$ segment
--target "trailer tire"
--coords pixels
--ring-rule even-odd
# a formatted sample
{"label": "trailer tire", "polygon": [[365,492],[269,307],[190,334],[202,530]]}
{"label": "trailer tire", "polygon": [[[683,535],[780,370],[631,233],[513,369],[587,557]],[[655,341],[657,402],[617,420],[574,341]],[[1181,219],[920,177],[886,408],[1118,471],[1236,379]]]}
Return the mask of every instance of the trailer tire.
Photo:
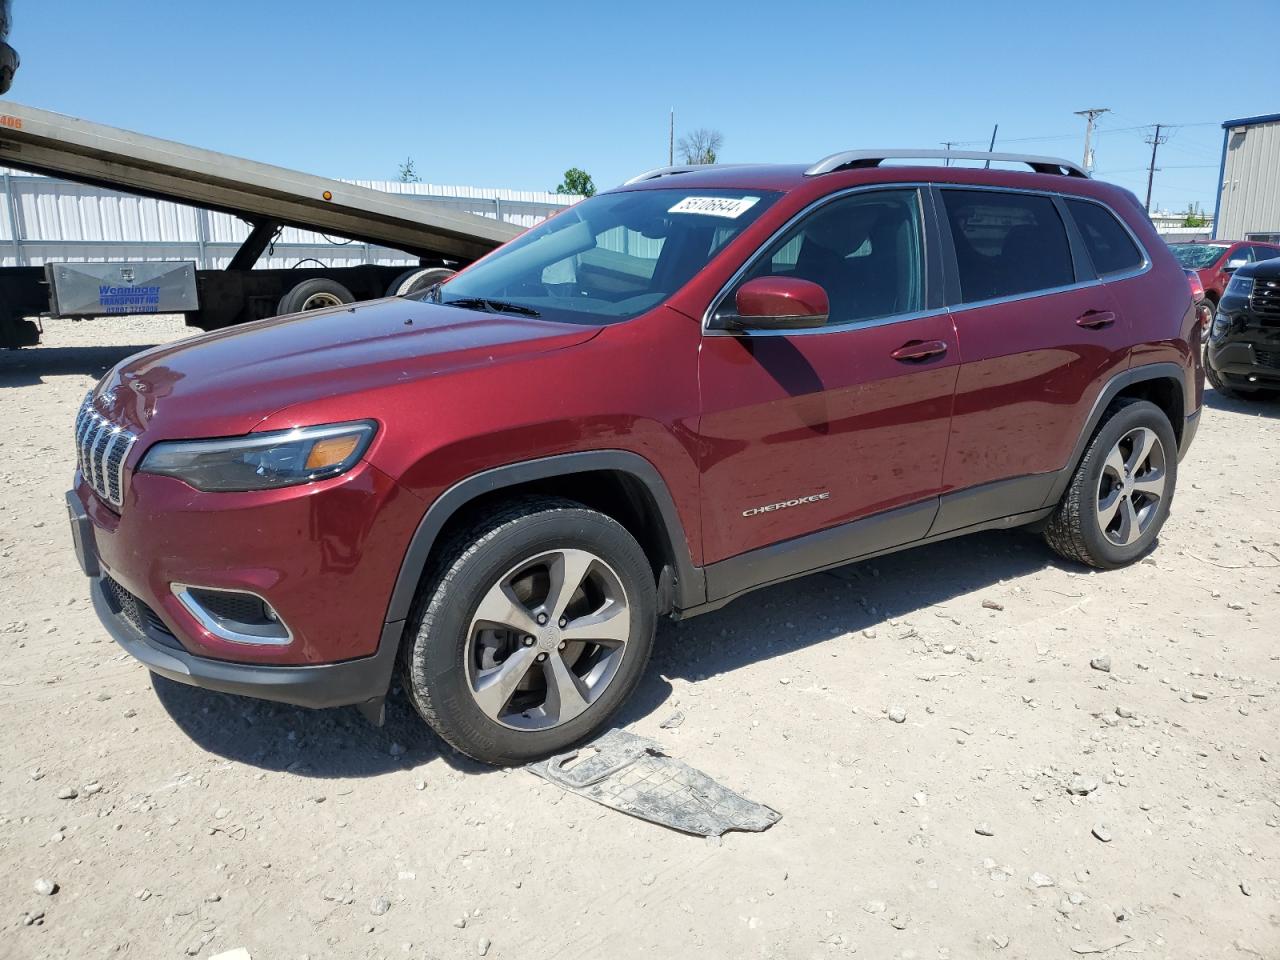
{"label": "trailer tire", "polygon": [[403,297],[426,290],[438,283],[454,275],[456,271],[449,268],[438,267],[436,268],[415,268],[408,270],[396,277],[388,287],[386,297]]}
{"label": "trailer tire", "polygon": [[332,307],[353,303],[356,299],[349,289],[337,282],[326,278],[313,278],[297,284],[280,299],[277,309],[277,315],[282,315]]}

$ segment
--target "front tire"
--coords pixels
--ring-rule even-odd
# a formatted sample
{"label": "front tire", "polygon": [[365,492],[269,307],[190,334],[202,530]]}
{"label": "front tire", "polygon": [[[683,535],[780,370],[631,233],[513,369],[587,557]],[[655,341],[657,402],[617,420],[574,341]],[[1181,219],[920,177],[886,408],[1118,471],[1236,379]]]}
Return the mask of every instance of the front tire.
{"label": "front tire", "polygon": [[1092,440],[1044,532],[1049,546],[1062,557],[1101,569],[1113,569],[1130,564],[1145,554],[1152,546],[1169,513],[1177,476],[1177,439],[1163,410],[1148,401],[1130,399],[1117,402]]}
{"label": "front tire", "polygon": [[417,601],[414,634],[406,640],[400,656],[406,689],[417,711],[443,739],[467,756],[496,765],[522,764],[561,751],[599,731],[638,685],[651,652],[656,622],[656,599],[653,572],[641,547],[620,523],[572,501],[536,497],[515,502],[469,526],[447,542]]}

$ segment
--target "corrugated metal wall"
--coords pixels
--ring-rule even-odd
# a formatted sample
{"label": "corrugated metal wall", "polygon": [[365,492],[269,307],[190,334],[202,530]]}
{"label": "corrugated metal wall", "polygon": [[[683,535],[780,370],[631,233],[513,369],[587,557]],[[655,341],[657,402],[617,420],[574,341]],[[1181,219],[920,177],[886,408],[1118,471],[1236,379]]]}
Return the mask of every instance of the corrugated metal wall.
{"label": "corrugated metal wall", "polygon": [[[234,216],[11,170],[0,173],[0,203],[0,266],[39,266],[49,261],[75,262],[193,260],[200,268],[215,269],[225,267],[249,231],[248,225]],[[360,180],[348,182],[375,189],[423,197],[421,202],[530,227],[579,197],[545,192]],[[256,266],[286,269],[311,258],[333,268],[367,263],[413,265],[417,259],[397,250],[286,227]]]}
{"label": "corrugated metal wall", "polygon": [[1254,233],[1280,233],[1280,120],[1227,130],[1227,149],[1215,236],[1229,240],[1243,239]]}

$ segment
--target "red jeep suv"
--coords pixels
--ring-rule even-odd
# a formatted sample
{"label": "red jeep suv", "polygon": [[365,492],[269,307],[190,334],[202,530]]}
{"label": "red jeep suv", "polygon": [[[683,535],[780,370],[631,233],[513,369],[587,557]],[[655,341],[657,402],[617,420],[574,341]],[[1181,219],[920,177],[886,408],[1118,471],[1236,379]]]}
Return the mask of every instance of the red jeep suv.
{"label": "red jeep suv", "polygon": [[69,501],[75,540],[100,618],[119,643],[154,672],[187,684],[314,707],[357,704],[376,722],[395,669],[423,718],[456,749],[490,763],[519,763],[560,750],[599,730],[639,683],[661,614],[681,618],[715,609],[749,590],[863,558],[980,530],[1021,526],[1039,530],[1064,558],[1106,569],[1133,562],[1152,546],[1170,510],[1179,460],[1196,432],[1202,389],[1199,336],[1184,274],[1132,195],[1057,159],[979,154],[977,159],[1026,164],[1029,172],[936,165],[936,152],[851,151],[805,166],[748,165],[658,169],[566,210],[424,294],[278,317],[154,348],[121,362],[86,398],[75,425],[79,464]]}

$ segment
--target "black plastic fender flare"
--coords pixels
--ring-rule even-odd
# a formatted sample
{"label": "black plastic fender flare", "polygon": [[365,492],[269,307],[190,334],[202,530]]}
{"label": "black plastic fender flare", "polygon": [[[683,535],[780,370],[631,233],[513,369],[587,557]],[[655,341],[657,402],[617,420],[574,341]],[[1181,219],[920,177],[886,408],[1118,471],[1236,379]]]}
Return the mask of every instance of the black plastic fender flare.
{"label": "black plastic fender flare", "polygon": [[611,471],[629,475],[646,488],[659,512],[674,560],[675,586],[674,606],[678,609],[693,607],[706,601],[705,579],[702,569],[693,565],[686,536],[671,494],[659,471],[645,457],[620,449],[575,452],[495,467],[457,482],[442,494],[428,507],[409,544],[393,589],[385,620],[389,623],[407,620],[433,546],[448,520],[467,504],[480,496],[533,481],[588,472]]}
{"label": "black plastic fender flare", "polygon": [[1066,466],[1060,471],[1044,502],[1044,507],[1056,504],[1062,496],[1111,402],[1126,388],[1138,383],[1159,380],[1170,380],[1175,383],[1184,422],[1172,424],[1175,433],[1181,440],[1184,434],[1186,411],[1186,385],[1184,368],[1175,363],[1162,361],[1133,367],[1119,373],[1105,384],[1094,403]]}

